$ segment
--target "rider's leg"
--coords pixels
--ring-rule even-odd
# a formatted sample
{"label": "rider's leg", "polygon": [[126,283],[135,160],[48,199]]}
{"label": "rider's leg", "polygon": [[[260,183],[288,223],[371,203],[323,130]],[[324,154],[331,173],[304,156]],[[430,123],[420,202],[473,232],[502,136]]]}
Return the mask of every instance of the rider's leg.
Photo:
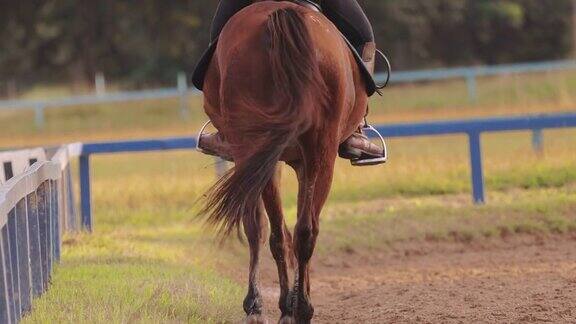
{"label": "rider's leg", "polygon": [[[216,41],[227,22],[238,12],[253,2],[250,0],[221,0],[218,5],[217,9],[213,18],[210,33],[210,38],[211,42]],[[211,134],[203,134],[198,138],[199,144],[198,146],[204,154],[218,156],[226,160],[230,161],[232,160],[228,144],[220,133],[213,133]],[[203,65],[202,60],[197,66],[193,80],[196,87],[202,89],[205,70],[202,70],[198,68],[206,69],[207,64]],[[201,70],[203,72],[198,74],[199,78],[196,78],[196,73]]]}
{"label": "rider's leg", "polygon": [[372,26],[369,20],[361,7],[356,0],[324,0],[322,3],[322,7],[325,14],[339,29],[350,41],[356,48],[358,48],[369,42],[374,42],[374,34]]}
{"label": "rider's leg", "polygon": [[210,33],[211,41],[217,39],[228,20],[238,12],[245,7],[251,4],[253,2],[250,0],[220,0],[219,4],[212,22],[211,29]]}
{"label": "rider's leg", "polygon": [[[322,4],[325,15],[331,20],[346,37],[357,50],[361,56],[369,72],[373,74],[374,72],[376,48],[374,34],[372,26],[363,10],[356,0],[324,0]],[[362,127],[365,125],[360,125],[357,132],[347,139],[340,147],[339,152],[341,157],[352,160],[354,165],[371,165],[385,162],[384,149],[372,143],[362,132]]]}
{"label": "rider's leg", "polygon": [[224,27],[231,17],[244,8],[253,2],[250,0],[220,0],[212,21],[210,33],[210,45],[201,57],[194,70],[192,77],[192,82],[197,89],[203,90],[205,77],[210,63],[216,48],[216,41]]}

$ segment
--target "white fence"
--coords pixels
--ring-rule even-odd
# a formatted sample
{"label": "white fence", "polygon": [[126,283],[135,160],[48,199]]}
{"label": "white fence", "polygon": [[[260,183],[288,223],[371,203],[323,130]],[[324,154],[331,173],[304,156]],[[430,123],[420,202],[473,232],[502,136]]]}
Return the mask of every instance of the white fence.
{"label": "white fence", "polygon": [[[76,106],[121,103],[135,101],[157,100],[162,99],[179,98],[179,104],[181,117],[185,119],[189,118],[189,97],[201,92],[189,88],[185,74],[178,74],[177,88],[172,88],[112,93],[105,92],[105,90],[99,90],[95,95],[87,95],[64,98],[47,99],[39,100],[0,100],[0,110],[35,110],[35,127],[42,128],[45,123],[45,110],[52,108],[62,108]],[[100,85],[100,89],[104,86]]]}
{"label": "white fence", "polygon": [[0,152],[0,170],[2,174],[0,185],[0,323],[17,323],[33,306],[33,298],[39,296],[48,289],[53,267],[60,260],[61,238],[62,231],[77,230],[77,224],[71,185],[70,158],[77,154],[77,145],[67,145],[54,150],[51,159],[43,149],[38,149],[8,152]]}

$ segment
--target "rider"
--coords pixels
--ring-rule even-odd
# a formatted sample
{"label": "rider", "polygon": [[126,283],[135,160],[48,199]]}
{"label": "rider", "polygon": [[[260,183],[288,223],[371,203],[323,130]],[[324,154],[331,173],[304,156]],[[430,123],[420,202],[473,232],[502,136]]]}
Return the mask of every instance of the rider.
{"label": "rider", "polygon": [[[332,21],[335,25],[344,35],[359,54],[368,72],[373,76],[376,56],[376,49],[373,29],[366,15],[356,0],[317,0],[327,18]],[[354,165],[372,165],[385,162],[385,153],[382,148],[372,143],[362,132],[363,123],[355,133],[340,146],[339,152],[341,157],[352,160]],[[215,43],[228,20],[243,8],[252,4],[253,0],[221,0],[212,23],[211,34],[211,43]],[[223,147],[222,140],[218,134],[213,134],[202,138],[202,147],[207,146],[205,151],[212,152],[218,152],[211,148]],[[195,86],[202,90],[203,75],[199,73],[200,79],[194,79]],[[200,65],[207,64],[201,62],[197,68],[207,68]]]}

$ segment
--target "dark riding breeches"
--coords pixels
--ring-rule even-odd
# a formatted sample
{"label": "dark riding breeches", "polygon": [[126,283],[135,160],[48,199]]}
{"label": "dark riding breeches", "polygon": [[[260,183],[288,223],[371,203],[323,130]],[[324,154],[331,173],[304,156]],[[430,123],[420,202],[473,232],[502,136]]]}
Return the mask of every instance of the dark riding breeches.
{"label": "dark riding breeches", "polygon": [[210,34],[210,38],[212,42],[217,39],[228,20],[238,12],[245,7],[251,4],[253,2],[250,0],[221,0],[218,5],[215,15],[213,19]]}
{"label": "dark riding breeches", "polygon": [[[317,1],[321,6],[325,15],[330,19],[359,52],[362,53],[363,48],[366,43],[374,42],[374,35],[372,26],[364,12],[356,0],[321,0]],[[212,23],[211,34],[211,40],[215,40],[219,35],[225,25],[232,16],[245,7],[251,4],[252,0],[221,0]]]}

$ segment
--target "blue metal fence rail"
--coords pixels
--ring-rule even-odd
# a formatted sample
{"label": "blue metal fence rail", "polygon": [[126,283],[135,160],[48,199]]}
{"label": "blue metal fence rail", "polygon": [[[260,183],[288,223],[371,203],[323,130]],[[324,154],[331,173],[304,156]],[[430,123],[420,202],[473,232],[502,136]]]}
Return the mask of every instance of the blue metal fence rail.
{"label": "blue metal fence rail", "polygon": [[[113,103],[174,98],[180,98],[180,110],[183,118],[188,118],[188,96],[201,94],[196,90],[189,89],[184,74],[179,74],[178,79],[178,84],[177,88],[100,94],[44,100],[18,100],[0,101],[0,110],[17,109],[35,109],[35,119],[37,127],[42,127],[44,123],[44,110],[49,108]],[[390,83],[403,83],[457,79],[463,79],[467,82],[468,96],[473,103],[477,98],[477,78],[489,76],[568,70],[576,70],[576,60],[564,60],[562,61],[523,63],[489,66],[479,66],[411,71],[394,72],[391,77]],[[377,74],[375,78],[379,82],[383,82],[386,78],[386,74]]]}
{"label": "blue metal fence rail", "polygon": [[[473,199],[476,204],[483,204],[485,200],[485,194],[484,177],[482,163],[481,134],[491,132],[519,131],[524,130],[533,132],[533,142],[537,143],[536,150],[541,148],[537,145],[542,145],[542,129],[576,127],[576,113],[566,113],[562,114],[497,118],[430,122],[409,124],[386,125],[375,127],[386,137],[403,137],[463,134],[468,136],[469,142],[472,187]],[[180,138],[94,143],[83,144],[80,156],[81,207],[83,227],[90,231],[93,225],[92,216],[92,208],[90,188],[91,181],[90,176],[90,156],[97,154],[109,154],[113,153],[195,149],[196,145],[196,139],[190,137]]]}
{"label": "blue metal fence rail", "polygon": [[482,163],[481,142],[481,134],[491,132],[517,131],[526,130],[534,132],[533,139],[534,148],[540,151],[542,143],[542,130],[546,129],[576,127],[576,113],[561,114],[533,116],[510,117],[506,118],[495,118],[455,121],[429,122],[424,123],[381,126],[376,128],[386,137],[403,137],[459,134],[467,134],[469,141],[470,156],[473,191],[473,198],[476,203],[485,203],[485,193]]}

